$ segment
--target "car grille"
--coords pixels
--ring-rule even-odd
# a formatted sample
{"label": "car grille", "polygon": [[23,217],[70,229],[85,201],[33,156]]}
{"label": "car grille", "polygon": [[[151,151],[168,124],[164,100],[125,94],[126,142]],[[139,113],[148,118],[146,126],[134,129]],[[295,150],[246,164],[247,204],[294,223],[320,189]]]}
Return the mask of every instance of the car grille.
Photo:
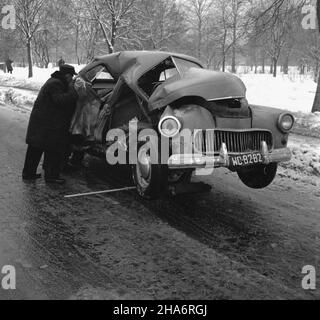
{"label": "car grille", "polygon": [[211,153],[219,153],[220,150],[223,143],[225,143],[227,147],[228,153],[243,153],[255,151],[259,151],[261,148],[261,142],[264,141],[266,142],[270,151],[273,146],[273,142],[272,133],[268,131],[255,130],[243,131],[210,130],[203,130],[195,133],[194,140],[194,146],[195,152],[208,154]]}

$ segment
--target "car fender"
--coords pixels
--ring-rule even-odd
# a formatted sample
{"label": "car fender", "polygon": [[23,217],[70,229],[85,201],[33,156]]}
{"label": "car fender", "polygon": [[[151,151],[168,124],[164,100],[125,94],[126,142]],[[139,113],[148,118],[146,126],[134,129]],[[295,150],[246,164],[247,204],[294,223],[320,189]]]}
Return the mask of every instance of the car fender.
{"label": "car fender", "polygon": [[283,133],[278,127],[278,121],[281,114],[285,113],[284,110],[268,107],[257,105],[249,105],[252,112],[252,127],[259,129],[265,129],[271,131],[273,135],[274,148],[277,149],[286,147],[288,142],[289,133]]}

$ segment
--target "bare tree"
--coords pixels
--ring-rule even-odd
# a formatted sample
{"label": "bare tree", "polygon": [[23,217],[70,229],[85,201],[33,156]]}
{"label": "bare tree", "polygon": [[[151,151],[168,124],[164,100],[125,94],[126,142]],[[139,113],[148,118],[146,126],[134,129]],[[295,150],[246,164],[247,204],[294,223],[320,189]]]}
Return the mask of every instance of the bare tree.
{"label": "bare tree", "polygon": [[218,50],[220,51],[220,59],[217,65],[218,69],[221,65],[223,73],[226,68],[226,57],[228,52],[231,47],[230,41],[228,41],[229,37],[230,23],[229,19],[230,17],[230,13],[229,6],[230,8],[230,3],[223,0],[218,0],[215,4],[215,15],[217,23],[218,23],[217,28],[220,32],[217,38],[217,42],[219,46]]}
{"label": "bare tree", "polygon": [[41,67],[43,67],[48,68],[50,61],[50,55],[49,50],[51,43],[51,38],[50,40],[51,35],[47,28],[36,33],[34,37],[34,49],[33,47],[34,52],[40,61],[41,63]]}
{"label": "bare tree", "polygon": [[196,50],[197,56],[200,60],[202,57],[202,52],[203,40],[205,35],[205,31],[208,29],[207,26],[210,21],[211,17],[211,9],[213,4],[213,0],[189,0],[186,4],[186,14],[191,25],[196,34]]}
{"label": "bare tree", "polygon": [[243,38],[245,34],[244,29],[246,24],[245,17],[245,7],[246,1],[242,0],[232,0],[231,3],[231,17],[232,23],[231,21],[232,37],[232,61],[231,65],[232,69],[232,73],[236,73],[236,56],[238,43],[239,39]]}
{"label": "bare tree", "polygon": [[33,65],[32,44],[35,34],[39,29],[41,25],[43,13],[44,0],[15,0],[15,5],[17,12],[17,26],[20,31],[23,38],[25,42],[27,50],[27,57],[29,69],[29,73],[28,74],[29,78],[33,77]]}
{"label": "bare tree", "polygon": [[[319,112],[320,112],[320,78],[318,75],[318,84],[315,99],[313,104],[312,113]],[[320,0],[317,0],[317,12],[318,28],[320,32]]]}
{"label": "bare tree", "polygon": [[78,0],[72,0],[72,6],[74,10],[69,16],[70,20],[70,25],[73,31],[74,49],[75,55],[78,65],[82,63],[87,63],[92,60],[95,54],[97,43],[97,38],[98,32],[100,28],[99,25],[95,19],[91,18],[90,12],[88,12],[87,8],[86,3]]}
{"label": "bare tree", "polygon": [[91,18],[97,22],[101,29],[103,36],[104,40],[107,45],[109,53],[113,53],[115,49],[116,40],[121,37],[125,36],[130,28],[130,22],[131,14],[133,14],[134,5],[136,0],[86,0],[86,6],[90,14]]}
{"label": "bare tree", "polygon": [[175,0],[140,0],[137,4],[135,24],[137,28],[132,36],[136,38],[140,45],[144,48],[156,50],[168,50],[171,42],[175,42],[176,38],[180,36],[181,37],[186,30],[183,24],[183,16],[177,5]]}
{"label": "bare tree", "polygon": [[278,61],[282,50],[285,44],[287,27],[286,14],[281,14],[278,8],[273,14],[274,18],[273,22],[268,30],[267,36],[268,46],[267,52],[271,58],[272,64],[273,76],[276,77],[277,73]]}

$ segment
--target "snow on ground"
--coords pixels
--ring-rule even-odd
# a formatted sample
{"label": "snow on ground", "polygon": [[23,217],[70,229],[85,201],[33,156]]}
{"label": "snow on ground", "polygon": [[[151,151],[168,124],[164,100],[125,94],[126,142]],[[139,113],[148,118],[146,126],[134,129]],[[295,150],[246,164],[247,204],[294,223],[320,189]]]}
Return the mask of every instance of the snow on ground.
{"label": "snow on ground", "polygon": [[307,114],[299,112],[294,114],[296,119],[296,123],[294,129],[294,133],[302,135],[312,137],[320,138],[320,113],[318,112],[313,114],[311,113]]}
{"label": "snow on ground", "polygon": [[[29,109],[31,109],[36,98],[38,92],[44,83],[50,78],[51,74],[58,70],[58,68],[51,67],[47,69],[45,69],[34,67],[33,71],[34,73],[34,77],[30,79],[28,77],[28,68],[23,68],[15,67],[13,74],[5,74],[0,71],[0,103],[8,103]],[[81,70],[83,66],[74,65],[77,72]]]}
{"label": "snow on ground", "polygon": [[31,110],[33,105],[36,98],[36,91],[32,91],[13,88],[1,87],[0,85],[0,103],[12,105],[19,108],[27,110]]}
{"label": "snow on ground", "polygon": [[304,137],[297,135],[291,135],[289,141],[289,147],[292,151],[293,155],[291,162],[282,163],[280,170],[280,175],[288,177],[294,180],[302,180],[303,182],[310,183],[314,185],[320,185],[320,140],[317,138],[308,137]]}
{"label": "snow on ground", "polygon": [[308,76],[301,76],[296,74],[280,75],[276,78],[269,74],[241,74],[240,76],[247,88],[247,97],[250,103],[253,104],[261,105],[278,108],[295,112],[300,112],[309,113],[311,112],[316,90],[317,84]]}
{"label": "snow on ground", "polygon": [[[51,74],[58,70],[58,68],[51,67],[47,69],[42,68],[34,67],[33,71],[34,75],[33,78],[28,79],[28,68],[15,67],[13,74],[5,74],[0,71],[0,86],[8,86],[22,88],[31,90],[35,90],[39,91],[42,85],[50,78]],[[73,65],[78,73],[84,66]]]}

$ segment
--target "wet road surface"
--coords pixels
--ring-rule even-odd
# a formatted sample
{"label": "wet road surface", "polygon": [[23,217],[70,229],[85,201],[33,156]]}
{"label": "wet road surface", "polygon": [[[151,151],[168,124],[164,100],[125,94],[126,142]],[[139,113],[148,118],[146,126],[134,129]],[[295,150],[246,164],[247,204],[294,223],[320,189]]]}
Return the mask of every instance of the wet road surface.
{"label": "wet road surface", "polygon": [[262,191],[251,190],[242,185],[237,176],[224,170],[217,170],[213,176],[200,178],[214,187],[210,194],[181,196],[174,199],[164,199],[152,202],[141,199],[134,191],[74,199],[64,199],[64,195],[130,186],[131,182],[126,173],[106,166],[103,161],[93,158],[87,158],[87,168],[68,174],[66,186],[47,186],[42,179],[34,183],[23,183],[20,175],[26,149],[24,142],[28,113],[24,111],[12,110],[5,106],[0,106],[0,270],[2,265],[15,265],[17,272],[17,290],[8,292],[0,289],[0,299],[236,299],[313,299],[320,298],[320,291],[308,292],[301,289],[302,266],[313,265],[320,271],[320,191],[318,187],[293,181],[280,174],[272,186]]}

